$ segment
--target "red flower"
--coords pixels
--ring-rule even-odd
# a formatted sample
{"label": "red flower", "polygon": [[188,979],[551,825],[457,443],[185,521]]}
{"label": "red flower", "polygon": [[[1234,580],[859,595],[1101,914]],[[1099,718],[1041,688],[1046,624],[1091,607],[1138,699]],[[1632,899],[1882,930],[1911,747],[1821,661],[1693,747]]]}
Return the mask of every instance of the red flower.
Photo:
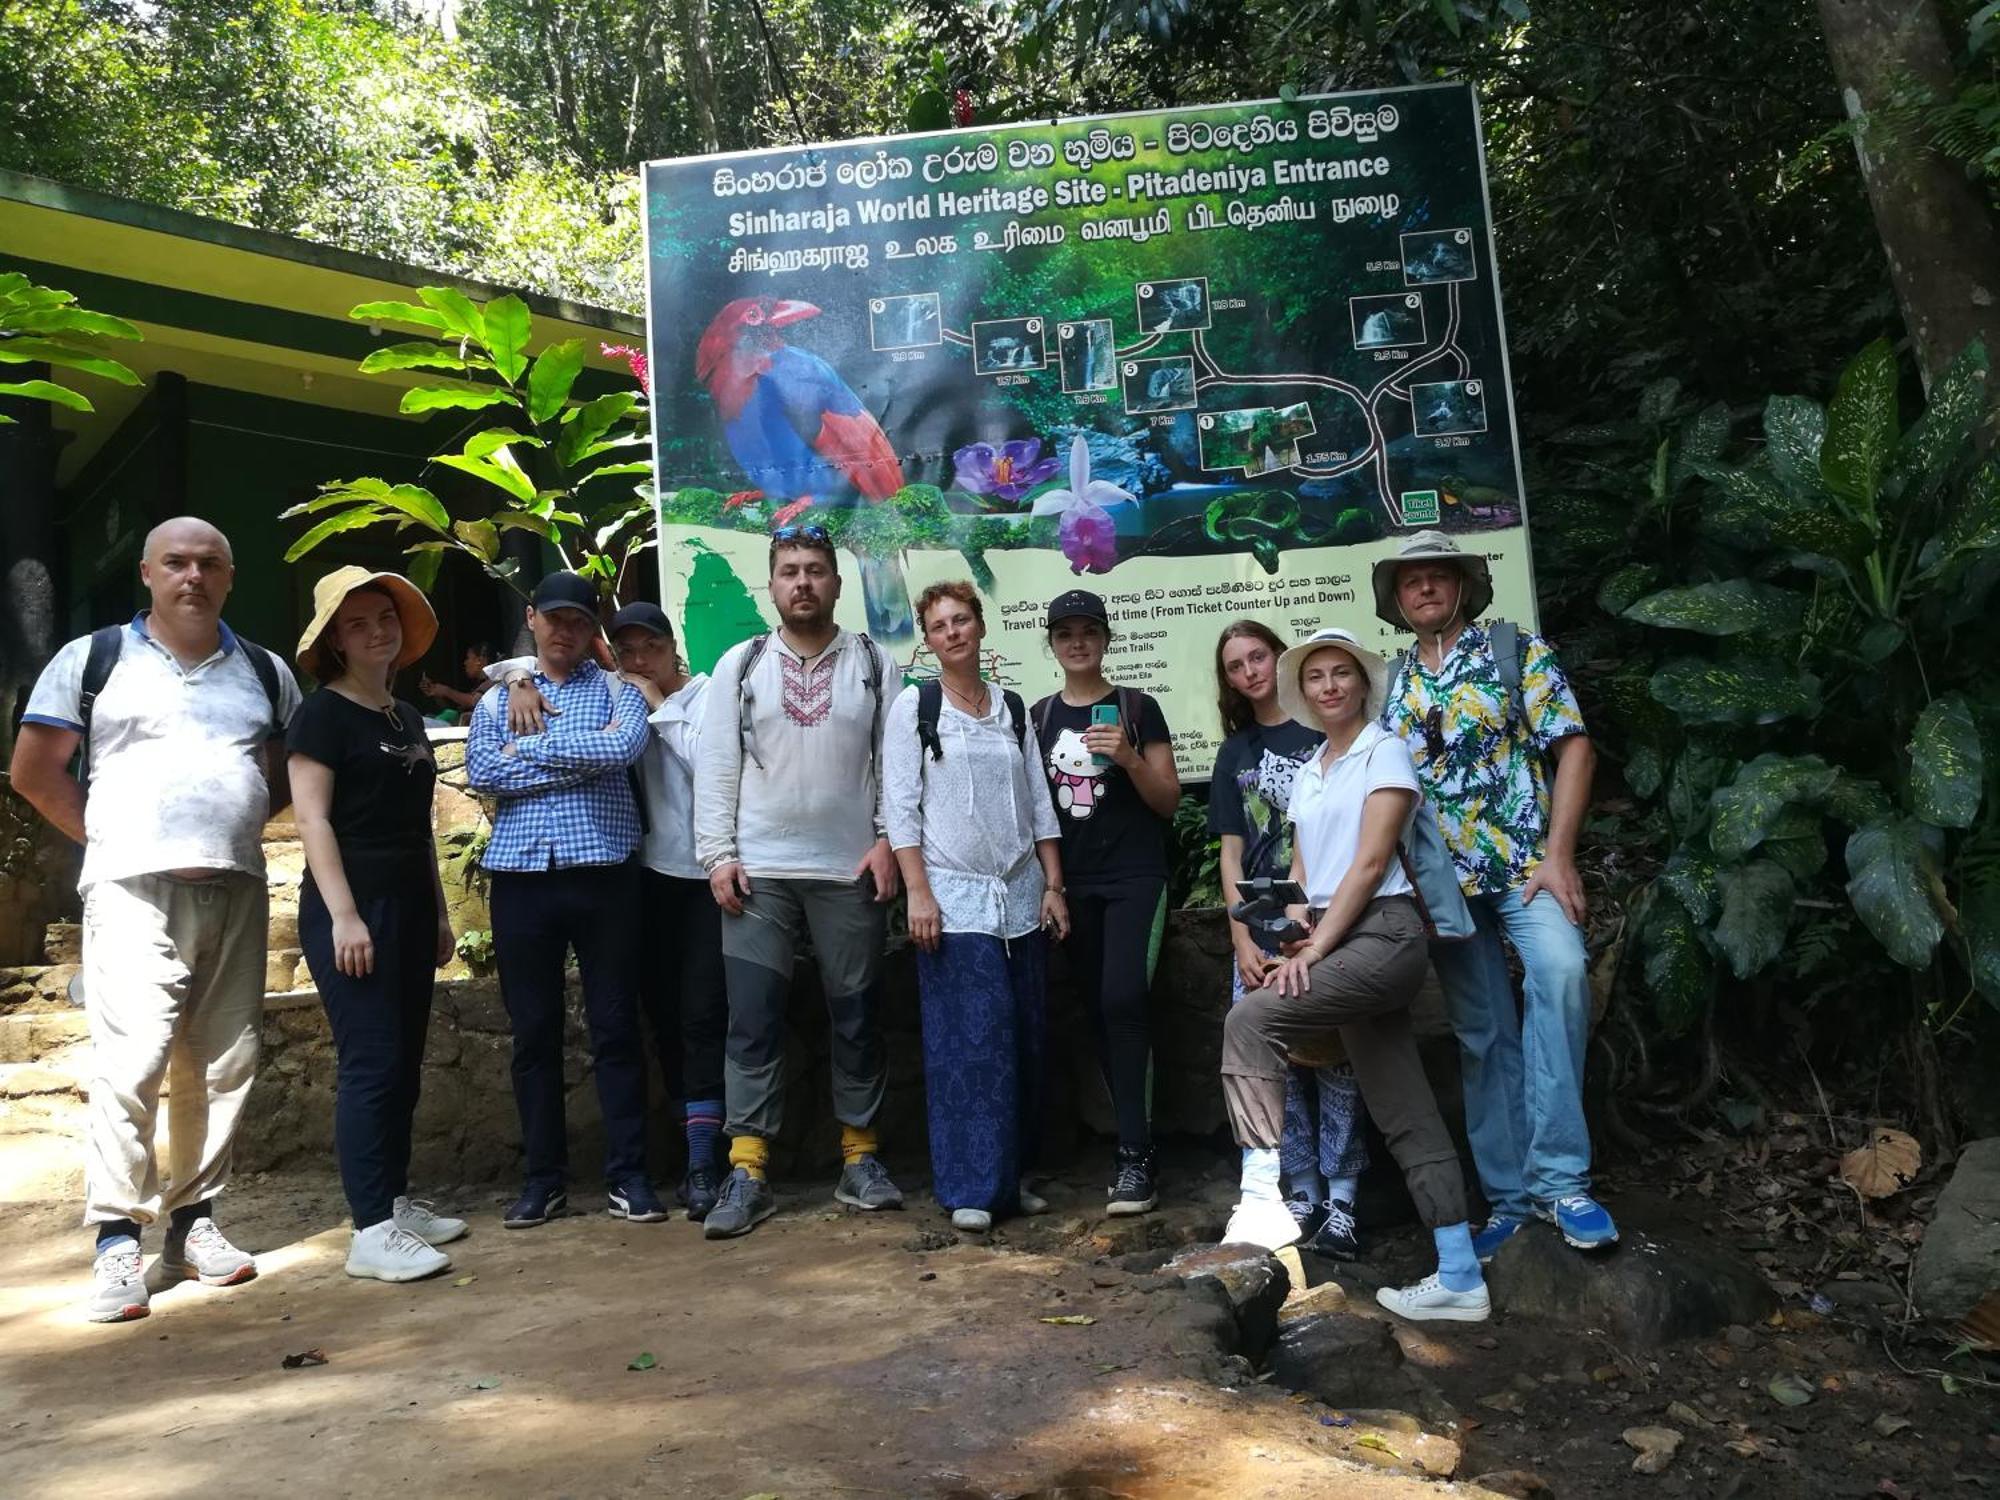
{"label": "red flower", "polygon": [[646,394],[650,397],[650,373],[648,357],[645,351],[631,346],[600,343],[601,352],[607,357],[623,359]]}

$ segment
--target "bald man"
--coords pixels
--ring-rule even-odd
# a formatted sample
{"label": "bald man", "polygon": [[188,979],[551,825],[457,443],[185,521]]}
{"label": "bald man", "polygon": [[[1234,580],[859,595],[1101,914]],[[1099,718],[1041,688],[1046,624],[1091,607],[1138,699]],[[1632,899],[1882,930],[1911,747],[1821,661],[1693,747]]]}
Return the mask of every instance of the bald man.
{"label": "bald man", "polygon": [[[228,1179],[233,1139],[256,1069],[266,953],[267,899],[261,833],[272,803],[272,766],[281,762],[284,727],[301,699],[295,679],[267,652],[235,635],[220,618],[234,578],[229,543],[212,524],[183,516],[150,532],[139,571],[152,603],[129,623],[66,643],[44,670],[29,700],[10,768],[14,787],[62,832],[83,845],[83,979],[94,1057],[88,1117],[85,1223],[96,1231],[90,1321],[117,1322],[147,1316],[150,1298],[140,1250],[142,1228],[164,1217],[169,1227],[151,1286],[191,1279],[227,1286],[255,1276],[253,1257],[229,1243],[215,1224],[211,1204]],[[169,1184],[161,1185],[153,1144],[162,1085],[169,1082]],[[82,781],[66,770],[80,743],[85,745]]]}

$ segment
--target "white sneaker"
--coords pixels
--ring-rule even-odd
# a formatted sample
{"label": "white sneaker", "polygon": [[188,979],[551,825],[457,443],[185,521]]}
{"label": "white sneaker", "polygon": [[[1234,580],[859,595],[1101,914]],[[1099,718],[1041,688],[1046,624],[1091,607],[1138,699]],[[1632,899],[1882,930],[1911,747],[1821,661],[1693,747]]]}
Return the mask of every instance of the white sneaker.
{"label": "white sneaker", "polygon": [[1299,1224],[1283,1201],[1271,1199],[1242,1199],[1233,1211],[1222,1238],[1223,1244],[1246,1244],[1272,1251],[1297,1242],[1301,1237]]}
{"label": "white sneaker", "polygon": [[962,1208],[952,1211],[951,1221],[954,1228],[962,1231],[974,1233],[984,1233],[990,1231],[992,1224],[992,1217],[989,1212],[970,1208]]}
{"label": "white sneaker", "polygon": [[395,1199],[392,1218],[397,1227],[433,1246],[451,1242],[466,1234],[469,1226],[465,1220],[437,1214],[430,1202],[402,1196]]}
{"label": "white sneaker", "polygon": [[145,1318],[149,1313],[149,1294],[144,1281],[142,1255],[137,1245],[127,1243],[99,1252],[94,1261],[92,1294],[87,1306],[86,1318],[91,1322],[106,1323]]}
{"label": "white sneaker", "polygon": [[1488,1320],[1491,1310],[1490,1297],[1484,1284],[1469,1292],[1454,1292],[1444,1287],[1435,1273],[1407,1287],[1384,1287],[1377,1291],[1377,1302],[1391,1312],[1411,1321],[1454,1321],[1477,1322]]}
{"label": "white sneaker", "polygon": [[163,1252],[156,1264],[156,1274],[164,1281],[195,1279],[208,1286],[229,1286],[253,1279],[257,1274],[254,1257],[229,1242],[211,1218],[204,1216],[193,1221],[183,1237],[170,1233]]}
{"label": "white sneaker", "polygon": [[1048,1213],[1050,1206],[1048,1200],[1033,1192],[1024,1179],[1019,1185],[1017,1199],[1021,1213],[1025,1215],[1038,1215]]}
{"label": "white sneaker", "polygon": [[348,1276],[392,1282],[407,1282],[434,1275],[451,1267],[451,1259],[391,1219],[354,1231],[345,1267]]}

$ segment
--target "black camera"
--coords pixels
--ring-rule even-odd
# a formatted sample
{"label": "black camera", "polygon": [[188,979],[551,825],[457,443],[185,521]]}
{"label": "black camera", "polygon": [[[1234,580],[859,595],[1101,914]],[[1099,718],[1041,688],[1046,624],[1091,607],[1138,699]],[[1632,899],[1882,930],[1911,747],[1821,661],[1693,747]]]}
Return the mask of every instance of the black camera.
{"label": "black camera", "polygon": [[1231,916],[1241,922],[1268,945],[1279,945],[1305,940],[1310,934],[1308,928],[1287,915],[1287,907],[1306,904],[1306,894],[1296,881],[1274,877],[1259,877],[1237,881],[1238,892],[1243,898],[1229,908]]}

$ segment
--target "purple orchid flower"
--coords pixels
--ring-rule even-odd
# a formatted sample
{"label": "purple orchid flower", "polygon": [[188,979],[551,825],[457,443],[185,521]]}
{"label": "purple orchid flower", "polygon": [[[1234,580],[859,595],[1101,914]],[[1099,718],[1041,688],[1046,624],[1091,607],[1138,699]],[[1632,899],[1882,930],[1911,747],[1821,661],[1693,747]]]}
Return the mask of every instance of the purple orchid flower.
{"label": "purple orchid flower", "polygon": [[1115,523],[1106,509],[1092,502],[1085,502],[1063,510],[1059,526],[1059,545],[1074,572],[1109,573],[1118,561]]}
{"label": "purple orchid flower", "polygon": [[972,443],[954,452],[955,486],[972,494],[992,496],[1011,504],[1016,503],[1031,489],[1053,477],[1060,464],[1054,456],[1042,457],[1039,438],[1009,440],[997,447],[985,442]]}

